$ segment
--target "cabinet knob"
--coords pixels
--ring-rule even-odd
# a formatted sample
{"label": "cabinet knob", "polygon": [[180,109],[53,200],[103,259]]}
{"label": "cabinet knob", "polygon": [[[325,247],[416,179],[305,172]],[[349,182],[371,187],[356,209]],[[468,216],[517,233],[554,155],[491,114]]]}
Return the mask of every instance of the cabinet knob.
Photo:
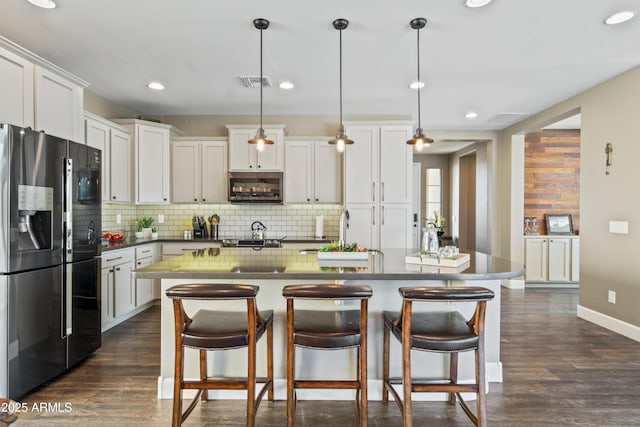
{"label": "cabinet knob", "polygon": [[258,165],[258,168],[261,168],[261,165]]}
{"label": "cabinet knob", "polygon": [[315,201],[318,202],[319,200],[319,198],[316,198]]}
{"label": "cabinet knob", "polygon": [[120,271],[120,268],[119,267],[114,270],[119,271]]}
{"label": "cabinet knob", "polygon": [[167,198],[163,198],[163,201],[167,201]]}
{"label": "cabinet knob", "polygon": [[253,165],[249,165],[249,168],[253,168]]}
{"label": "cabinet knob", "polygon": [[310,198],[307,198],[307,201],[310,201]]}
{"label": "cabinet knob", "polygon": [[117,196],[112,196],[112,200],[113,198],[115,201],[116,197]]}
{"label": "cabinet knob", "polygon": [[203,198],[202,201],[205,202],[206,202],[206,199]]}
{"label": "cabinet knob", "polygon": [[194,198],[194,202],[197,202],[199,200],[196,198]]}

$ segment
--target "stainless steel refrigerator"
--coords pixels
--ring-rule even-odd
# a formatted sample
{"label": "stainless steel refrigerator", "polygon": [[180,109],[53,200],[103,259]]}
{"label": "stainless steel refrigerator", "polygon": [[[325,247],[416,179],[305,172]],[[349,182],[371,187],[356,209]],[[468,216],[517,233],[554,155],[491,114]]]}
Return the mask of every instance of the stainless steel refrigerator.
{"label": "stainless steel refrigerator", "polygon": [[100,300],[101,162],[100,151],[84,145],[7,124],[0,125],[0,397],[19,398],[83,360],[99,348],[101,343]]}

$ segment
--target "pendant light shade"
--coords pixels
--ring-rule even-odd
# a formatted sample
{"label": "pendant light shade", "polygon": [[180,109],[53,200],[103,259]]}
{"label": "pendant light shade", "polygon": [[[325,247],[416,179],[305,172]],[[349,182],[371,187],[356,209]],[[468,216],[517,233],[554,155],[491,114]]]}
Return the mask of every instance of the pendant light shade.
{"label": "pendant light shade", "polygon": [[257,131],[256,136],[252,139],[248,140],[248,144],[255,144],[258,151],[263,151],[265,145],[272,145],[275,143],[266,137],[263,127],[262,117],[263,99],[263,43],[262,32],[268,28],[270,23],[267,19],[259,18],[253,20],[254,27],[260,30],[260,126]]}
{"label": "pendant light shade", "polygon": [[[414,145],[417,151],[421,151],[426,146],[433,144],[433,139],[426,137],[421,126],[421,107],[420,88],[417,89],[418,95],[418,126],[414,135],[411,139],[407,141],[407,144]],[[417,34],[417,66],[418,84],[420,81],[420,29],[424,28],[427,22],[426,18],[414,18],[410,23],[411,28],[416,30]]]}
{"label": "pendant light shade", "polygon": [[333,21],[333,27],[338,30],[340,35],[339,39],[340,53],[339,69],[340,77],[339,81],[340,91],[340,123],[339,130],[335,138],[329,141],[329,144],[336,145],[337,152],[343,152],[346,145],[354,144],[354,141],[348,138],[345,133],[342,116],[342,31],[348,27],[349,21],[346,19],[340,18]]}

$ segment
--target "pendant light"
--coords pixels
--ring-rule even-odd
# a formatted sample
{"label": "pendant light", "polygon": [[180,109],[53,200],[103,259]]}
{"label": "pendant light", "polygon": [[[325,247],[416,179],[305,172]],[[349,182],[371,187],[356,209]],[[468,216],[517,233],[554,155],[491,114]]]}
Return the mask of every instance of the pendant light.
{"label": "pendant light", "polygon": [[339,130],[335,138],[329,141],[329,144],[336,145],[337,152],[343,152],[345,148],[345,145],[349,145],[354,144],[354,141],[348,138],[345,133],[342,116],[342,31],[348,27],[349,21],[346,19],[340,18],[333,21],[333,27],[339,31],[340,36],[339,40],[340,48],[340,60],[339,64],[340,76],[339,82],[340,90],[340,125]]}
{"label": "pendant light", "polygon": [[[412,139],[408,140],[406,144],[414,145],[417,151],[422,151],[423,147],[431,145],[434,140],[425,136],[421,127],[420,93],[421,89],[418,86],[417,90],[418,94],[418,126]],[[424,28],[427,22],[426,18],[414,18],[410,23],[411,28],[417,30],[417,63],[418,85],[420,82],[420,29]]]}
{"label": "pendant light", "polygon": [[264,132],[262,121],[262,111],[263,103],[262,99],[263,95],[263,41],[262,32],[268,28],[270,23],[267,19],[259,18],[253,20],[254,27],[260,30],[260,126],[257,131],[256,136],[252,139],[248,140],[248,144],[255,144],[258,151],[264,151],[264,145],[274,145],[273,141],[267,138]]}

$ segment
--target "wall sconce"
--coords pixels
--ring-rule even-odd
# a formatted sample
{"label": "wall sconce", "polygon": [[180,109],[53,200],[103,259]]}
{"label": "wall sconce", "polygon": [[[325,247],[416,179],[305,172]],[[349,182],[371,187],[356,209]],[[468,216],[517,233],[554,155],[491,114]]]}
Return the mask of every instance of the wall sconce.
{"label": "wall sconce", "polygon": [[605,153],[606,157],[605,166],[605,175],[609,175],[610,173],[609,169],[611,165],[612,161],[612,153],[613,149],[611,143],[607,143],[605,147]]}

